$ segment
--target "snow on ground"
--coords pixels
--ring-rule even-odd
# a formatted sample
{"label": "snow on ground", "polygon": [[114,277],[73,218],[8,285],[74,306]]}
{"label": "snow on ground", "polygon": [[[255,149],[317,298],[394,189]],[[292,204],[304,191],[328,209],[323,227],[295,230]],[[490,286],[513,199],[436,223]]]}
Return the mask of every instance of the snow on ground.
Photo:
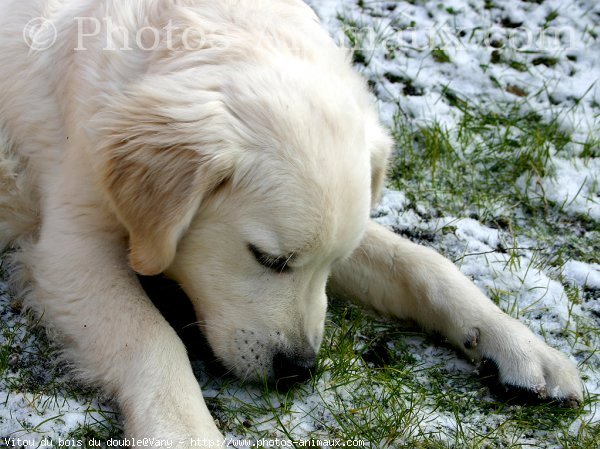
{"label": "snow on ground", "polygon": [[[448,88],[476,102],[487,104],[489,108],[527,97],[526,106],[548,118],[558,116],[561,125],[576,143],[599,135],[600,75],[600,43],[597,38],[600,4],[594,1],[547,0],[542,2],[494,1],[495,8],[486,9],[484,0],[465,0],[409,2],[362,2],[362,9],[353,1],[310,2],[341,44],[365,53],[366,67],[360,66],[368,80],[373,80],[383,120],[391,124],[398,110],[416,123],[438,123],[451,128],[462,114],[449,104],[441,93]],[[560,278],[581,288],[594,289],[594,299],[585,307],[598,310],[599,265],[570,260],[565,263],[561,273],[546,273],[535,268],[535,252],[526,250],[520,251],[515,265],[510,265],[511,256],[499,250],[499,230],[487,228],[471,218],[444,217],[432,220],[424,219],[418,210],[407,208],[407,200],[403,192],[387,191],[375,215],[380,223],[402,232],[411,229],[433,232],[450,223],[457,229],[437,245],[456,258],[462,271],[484,290],[510,292],[515,303],[499,305],[525,322],[551,345],[569,354],[577,352],[561,335],[572,323],[574,317],[598,326],[578,305],[571,306]],[[565,213],[584,215],[595,221],[600,221],[600,165],[598,159],[575,157],[567,160],[554,155],[548,176],[529,181],[519,179],[520,188],[531,198],[540,199],[542,195],[560,205]],[[585,372],[587,391],[591,394],[600,394],[600,379],[596,371]],[[364,29],[365,41],[353,45],[339,29]],[[600,422],[600,411],[595,407],[589,415],[592,422]],[[394,48],[401,54],[389,59],[389,47]],[[437,48],[443,50],[436,59],[431,57]],[[491,63],[501,59],[510,62],[504,65]],[[580,145],[573,150],[576,155],[582,150]]]}
{"label": "snow on ground", "polygon": [[[67,376],[56,384],[72,383],[66,370],[56,370],[55,361],[40,360],[38,340],[40,336],[33,333],[26,325],[26,320],[21,316],[19,303],[10,296],[5,282],[0,282],[0,319],[4,326],[0,330],[0,340],[3,344],[8,341],[12,350],[10,354],[1,353],[0,357],[7,357],[8,371],[4,373],[0,383],[0,438],[8,437],[17,437],[34,440],[39,443],[44,437],[55,438],[66,438],[69,431],[87,423],[105,422],[105,414],[114,414],[108,406],[98,403],[95,399],[77,398],[73,391],[67,398],[64,391],[60,391],[55,395],[16,390],[10,386],[22,370],[31,370],[31,380],[38,384],[46,384],[52,382],[54,376]],[[24,426],[35,429],[30,431],[22,431]],[[0,439],[0,447],[6,442]]]}
{"label": "snow on ground", "polygon": [[[576,142],[583,142],[593,133],[597,133],[600,93],[600,48],[597,23],[600,19],[600,4],[593,0],[548,0],[537,2],[494,0],[495,7],[487,9],[485,0],[405,1],[368,1],[342,0],[307,0],[340,44],[350,46],[344,28],[360,29],[361,42],[353,48],[362,52],[365,63],[358,67],[372,83],[384,122],[390,125],[399,111],[417,124],[438,123],[452,128],[462,113],[450,104],[443,92],[448,89],[493,108],[496,103],[518,102],[546,117],[559,116],[561,124]],[[566,352],[574,361],[580,342],[570,345],[562,335],[575,324],[593,320],[590,310],[600,314],[600,264],[570,260],[554,271],[537,268],[534,246],[524,238],[516,255],[499,249],[504,245],[502,233],[471,218],[459,217],[428,217],[422,207],[411,208],[403,192],[387,190],[374,214],[379,222],[400,232],[412,230],[434,233],[448,225],[454,229],[434,244],[455,260],[465,274],[473,278],[476,284],[490,294],[496,291],[509,292],[513,302],[499,304],[529,325],[550,344]],[[52,398],[25,391],[11,391],[8,385],[19,364],[17,359],[0,384],[0,436],[60,438],[85,421],[102,419],[111,408],[86,399],[78,400],[64,398],[61,390]],[[551,173],[535,182],[523,178],[518,186],[532,198],[538,198],[543,190],[545,197],[563,206],[565,213],[586,215],[592,220],[600,220],[600,166],[597,160],[579,156],[580,147],[574,146],[572,159],[553,157]],[[360,385],[349,384],[347,392],[329,390],[328,375],[323,375],[316,385],[293,403],[291,412],[282,417],[292,435],[302,438],[309,433],[319,435],[319,421],[332,419],[330,406],[342,396],[351,404]],[[35,346],[35,337],[24,326],[24,319],[11,309],[11,300],[3,287],[0,308],[11,332],[0,335],[3,342],[12,341],[23,354]],[[426,367],[444,360],[450,371],[470,373],[474,367],[456,357],[451,350],[423,344],[419,339],[407,339],[407,345],[414,345],[414,354]],[[415,412],[421,417],[417,431],[451,435],[457,425],[456,417],[426,404]],[[250,403],[261,401],[259,391],[231,386],[224,389],[203,379],[206,398],[230,399]],[[570,306],[566,290],[569,286],[593,292],[588,303]],[[583,371],[587,393],[600,395],[600,374],[591,370]],[[274,422],[267,408],[280,406],[275,398],[266,408],[264,421],[256,420],[256,431],[272,429]],[[600,411],[593,407],[572,426],[574,433],[584,421],[600,422]],[[489,416],[479,415],[470,418],[477,428],[485,428]],[[23,422],[34,424],[35,430],[21,431]],[[395,58],[389,59],[389,48],[395,48]],[[507,64],[492,64],[499,59],[505,60]],[[521,444],[529,444],[525,436]]]}
{"label": "snow on ground", "polygon": [[578,158],[567,160],[557,157],[552,162],[553,174],[537,180],[531,179],[528,184],[523,178],[519,180],[520,187],[531,197],[546,198],[560,205],[566,213],[586,215],[595,220],[600,222],[600,159],[594,159],[586,160]]}
{"label": "snow on ground", "polygon": [[562,273],[565,279],[566,280],[575,284],[582,288],[587,287],[595,289],[600,289],[600,264],[588,264],[572,260],[566,262]]}
{"label": "snow on ground", "polygon": [[[86,423],[104,421],[102,415],[95,412],[97,405],[90,403],[81,403],[73,399],[57,398],[53,396],[41,395],[30,395],[23,393],[12,393],[3,398],[3,406],[6,412],[2,414],[2,423],[0,423],[0,435],[4,435],[25,438],[34,438],[39,441],[41,435],[45,436],[49,435],[53,438],[66,438],[69,429],[73,429]],[[15,424],[27,422],[37,430],[31,432],[20,432],[14,433]]]}
{"label": "snow on ground", "polygon": [[[597,39],[588,31],[596,28],[600,7],[595,1],[575,1],[547,0],[543,2],[501,1],[491,2],[499,7],[486,9],[484,0],[471,0],[406,2],[364,1],[364,9],[359,8],[355,0],[309,1],[341,45],[364,52],[367,61],[366,76],[383,78],[386,73],[406,80],[399,84],[385,78],[375,91],[383,104],[384,118],[390,119],[394,108],[388,108],[386,103],[396,104],[400,94],[399,89],[406,88],[409,80],[416,91],[422,91],[422,95],[403,95],[401,107],[419,121],[434,121],[451,124],[460,113],[449,106],[440,96],[441,89],[447,87],[490,104],[515,99],[521,92],[508,86],[518,87],[526,93],[542,91],[542,95],[532,99],[535,111],[548,113],[565,110],[565,123],[571,123],[577,132],[585,136],[593,124],[592,104],[600,102],[600,56]],[[516,63],[532,62],[533,70],[524,72],[519,64],[500,65],[490,64],[495,58],[514,59]],[[363,30],[364,40],[354,45],[345,38],[344,29]],[[439,64],[430,54],[436,49],[444,50],[453,63]],[[401,52],[393,60],[384,56],[389,45]],[[582,102],[585,107],[566,113],[576,102]],[[540,59],[536,51],[542,52],[549,59]],[[548,22],[553,10],[557,12],[556,18]]]}

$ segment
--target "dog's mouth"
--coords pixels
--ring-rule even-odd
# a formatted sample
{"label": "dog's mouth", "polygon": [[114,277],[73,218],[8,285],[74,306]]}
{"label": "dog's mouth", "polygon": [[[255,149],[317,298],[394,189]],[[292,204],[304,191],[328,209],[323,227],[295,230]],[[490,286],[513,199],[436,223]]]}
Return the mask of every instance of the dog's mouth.
{"label": "dog's mouth", "polygon": [[[268,384],[280,391],[286,391],[295,385],[309,380],[314,372],[316,361],[316,351],[309,349],[296,350],[288,348],[285,344],[273,345],[277,348],[259,352],[251,346],[260,347],[253,335],[254,331],[247,329],[238,329],[237,336],[240,344],[248,344],[246,355],[240,357],[238,363],[230,367],[216,354],[201,327],[196,320],[196,315],[192,304],[179,284],[163,275],[153,276],[138,276],[141,286],[157,308],[181,338],[191,358],[201,361],[207,374],[215,379],[234,378]],[[240,369],[240,364],[245,362],[256,367],[248,370]],[[280,335],[276,331],[274,337]]]}
{"label": "dog's mouth", "polygon": [[[308,345],[302,345],[302,349],[290,347],[281,336],[281,332],[275,331],[265,334],[257,330],[247,329],[238,329],[232,344],[236,349],[230,360],[226,358],[225,362],[217,356],[214,368],[221,366],[225,369],[230,365],[230,371],[242,380],[268,385],[280,391],[287,391],[295,385],[307,381],[312,377],[316,364],[317,352]],[[217,376],[221,373],[216,371]]]}

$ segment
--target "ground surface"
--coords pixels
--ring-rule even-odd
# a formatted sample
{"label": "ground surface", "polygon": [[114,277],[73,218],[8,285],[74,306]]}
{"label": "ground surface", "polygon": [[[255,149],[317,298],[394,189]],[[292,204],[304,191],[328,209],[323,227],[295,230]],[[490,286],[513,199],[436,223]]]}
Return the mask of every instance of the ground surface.
{"label": "ground surface", "polygon": [[[502,403],[470,363],[461,359],[444,342],[408,327],[373,319],[352,306],[333,301],[318,370],[313,381],[283,396],[260,387],[240,385],[236,380],[216,380],[205,374],[202,362],[194,363],[209,405],[228,436],[250,438],[336,438],[369,441],[370,447],[465,448],[511,448],[600,447],[600,153],[600,4],[593,0],[492,0],[400,1],[310,0],[324,23],[340,43],[354,49],[355,66],[365,75],[379,101],[381,116],[396,138],[397,147],[387,191],[374,216],[384,224],[413,240],[437,249],[451,259],[506,312],[522,320],[551,345],[565,351],[580,368],[587,396],[581,410],[567,410],[545,405],[520,406]],[[19,314],[18,298],[11,298],[0,282],[0,437],[67,439],[77,442],[121,436],[117,413],[97,392],[77,385],[66,367],[52,364],[54,347]]]}

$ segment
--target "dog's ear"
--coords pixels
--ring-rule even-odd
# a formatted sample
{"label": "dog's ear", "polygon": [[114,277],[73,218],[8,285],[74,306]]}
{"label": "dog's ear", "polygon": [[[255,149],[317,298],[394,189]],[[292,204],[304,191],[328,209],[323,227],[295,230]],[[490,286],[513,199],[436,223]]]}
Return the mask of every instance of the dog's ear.
{"label": "dog's ear", "polygon": [[223,104],[211,94],[205,95],[180,85],[172,92],[153,87],[149,83],[143,87],[138,87],[118,98],[111,98],[106,109],[97,116],[98,144],[94,156],[97,173],[116,215],[129,232],[129,259],[131,267],[140,274],[153,275],[163,271],[172,263],[179,239],[187,229],[203,198],[233,172],[234,163],[232,154],[227,151],[224,118],[227,113]]}
{"label": "dog's ear", "polygon": [[372,208],[378,202],[387,172],[388,162],[392,147],[393,141],[386,130],[377,122],[367,125],[366,138],[370,153],[371,171],[371,194]]}

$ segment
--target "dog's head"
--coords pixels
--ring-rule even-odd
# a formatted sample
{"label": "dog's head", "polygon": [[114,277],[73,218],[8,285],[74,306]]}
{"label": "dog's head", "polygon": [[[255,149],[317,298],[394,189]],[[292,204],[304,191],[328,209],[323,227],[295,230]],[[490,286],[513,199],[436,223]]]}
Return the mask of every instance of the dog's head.
{"label": "dog's head", "polygon": [[169,71],[148,75],[120,97],[111,99],[100,125],[103,134],[97,155],[102,181],[113,209],[129,232],[130,264],[136,272],[149,275],[164,272],[180,283],[194,305],[198,320],[215,354],[231,371],[244,378],[273,378],[304,373],[313,364],[322,339],[326,310],[326,282],[333,263],[350,256],[359,244],[368,223],[370,208],[382,184],[391,141],[378,123],[364,83],[347,68],[337,73],[325,73],[310,63],[292,58],[285,60],[263,58],[250,63],[241,61],[221,67]]}

